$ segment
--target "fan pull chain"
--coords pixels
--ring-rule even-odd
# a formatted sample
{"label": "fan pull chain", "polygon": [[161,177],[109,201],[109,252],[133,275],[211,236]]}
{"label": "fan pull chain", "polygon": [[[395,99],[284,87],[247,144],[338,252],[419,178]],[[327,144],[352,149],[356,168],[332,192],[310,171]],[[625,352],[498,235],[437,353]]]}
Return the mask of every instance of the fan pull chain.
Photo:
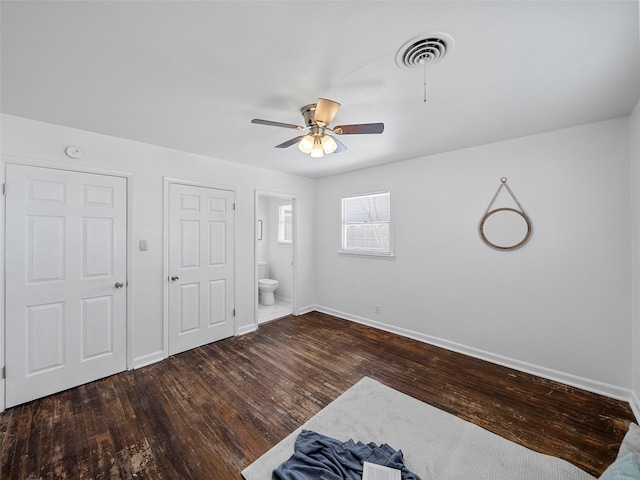
{"label": "fan pull chain", "polygon": [[427,89],[426,70],[426,65],[427,63],[424,58],[420,60],[423,65],[423,74],[424,94],[424,103],[428,102],[427,101]]}

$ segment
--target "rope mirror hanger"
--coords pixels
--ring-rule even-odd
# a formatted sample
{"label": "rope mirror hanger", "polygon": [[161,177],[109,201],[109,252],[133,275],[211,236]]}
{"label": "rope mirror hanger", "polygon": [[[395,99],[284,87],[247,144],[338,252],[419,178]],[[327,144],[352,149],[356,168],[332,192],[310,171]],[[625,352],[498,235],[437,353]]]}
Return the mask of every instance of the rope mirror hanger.
{"label": "rope mirror hanger", "polygon": [[[483,242],[488,246],[497,250],[504,251],[508,251],[518,249],[528,242],[532,233],[532,223],[519,202],[508,185],[506,177],[502,177],[500,185],[484,214],[481,220],[478,228],[479,234]],[[490,240],[487,236],[486,228],[486,224],[489,219],[495,221],[500,217],[504,218],[505,214],[514,214],[518,215],[518,220],[524,220],[526,227],[526,231],[520,240],[518,236],[518,241],[510,240],[504,244],[494,239]],[[503,187],[505,187],[517,205],[519,209],[502,207],[491,210],[491,208]]]}

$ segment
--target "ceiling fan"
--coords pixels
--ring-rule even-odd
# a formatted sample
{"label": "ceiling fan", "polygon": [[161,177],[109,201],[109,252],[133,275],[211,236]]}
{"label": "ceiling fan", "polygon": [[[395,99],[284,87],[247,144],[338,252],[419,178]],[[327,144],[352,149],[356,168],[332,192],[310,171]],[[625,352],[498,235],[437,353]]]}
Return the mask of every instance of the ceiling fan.
{"label": "ceiling fan", "polygon": [[331,128],[329,126],[341,104],[331,100],[319,98],[317,103],[306,105],[300,109],[305,122],[305,126],[259,119],[254,119],[250,122],[256,124],[267,125],[302,130],[308,130],[307,134],[296,137],[274,147],[277,148],[286,148],[297,143],[300,150],[316,158],[322,158],[324,154],[339,153],[348,148],[328,132],[338,135],[359,134],[381,134],[384,130],[384,123],[377,123],[342,125]]}

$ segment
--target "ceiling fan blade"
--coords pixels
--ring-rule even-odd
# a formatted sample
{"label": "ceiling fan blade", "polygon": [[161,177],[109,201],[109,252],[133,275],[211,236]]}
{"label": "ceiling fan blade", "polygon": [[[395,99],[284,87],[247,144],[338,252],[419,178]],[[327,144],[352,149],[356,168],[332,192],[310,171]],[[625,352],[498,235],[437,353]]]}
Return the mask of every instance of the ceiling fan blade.
{"label": "ceiling fan blade", "polygon": [[349,134],[381,134],[384,130],[384,123],[371,123],[369,124],[359,124],[345,125],[337,126],[333,128],[333,132],[340,135]]}
{"label": "ceiling fan blade", "polygon": [[327,136],[329,136],[336,142],[337,146],[336,150],[332,153],[335,154],[345,151],[347,148],[343,143],[333,136],[329,135]]}
{"label": "ceiling fan blade", "polygon": [[252,118],[251,123],[272,126],[281,127],[295,129],[299,130],[303,130],[305,127],[300,126],[292,124],[272,121],[259,119],[253,119]]}
{"label": "ceiling fan blade", "polygon": [[324,98],[319,98],[317,102],[315,111],[313,121],[318,124],[329,125],[335,116],[341,104]]}
{"label": "ceiling fan blade", "polygon": [[275,146],[275,148],[286,148],[300,142],[305,135],[301,135],[301,136],[296,137],[289,140],[281,144]]}

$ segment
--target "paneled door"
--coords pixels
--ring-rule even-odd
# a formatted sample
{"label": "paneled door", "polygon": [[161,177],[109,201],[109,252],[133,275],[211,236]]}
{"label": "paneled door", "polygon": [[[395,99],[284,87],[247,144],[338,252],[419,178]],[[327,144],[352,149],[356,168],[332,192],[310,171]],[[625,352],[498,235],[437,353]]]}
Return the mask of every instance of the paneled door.
{"label": "paneled door", "polygon": [[231,336],[234,332],[234,191],[172,183],[169,187],[169,293],[169,351],[171,355]]}
{"label": "paneled door", "polygon": [[10,407],[110,375],[126,369],[126,178],[9,164],[6,171],[6,406]]}

